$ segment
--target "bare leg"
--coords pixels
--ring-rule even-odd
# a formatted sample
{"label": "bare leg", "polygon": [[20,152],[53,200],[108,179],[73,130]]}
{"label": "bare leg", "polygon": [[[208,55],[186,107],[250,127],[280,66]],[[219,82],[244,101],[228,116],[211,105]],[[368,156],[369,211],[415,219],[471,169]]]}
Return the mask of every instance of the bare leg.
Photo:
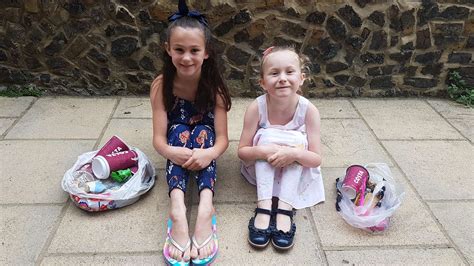
{"label": "bare leg", "polygon": [[[212,216],[214,215],[215,211],[212,200],[213,200],[213,193],[210,189],[204,188],[200,193],[200,202],[199,202],[197,218],[194,232],[194,236],[198,244],[203,243],[212,233]],[[190,253],[192,258],[195,259],[197,258],[202,259],[207,257],[211,255],[214,247],[214,241],[209,241],[207,245],[202,248],[198,252],[197,248],[193,245]]]}
{"label": "bare leg", "polygon": [[[170,194],[170,218],[173,224],[171,234],[173,238],[181,247],[185,247],[185,246],[189,240],[188,225],[186,214],[186,207],[184,201],[184,192],[179,189],[173,189]],[[190,250],[189,248],[183,253],[171,244],[170,246],[170,256],[175,259],[179,261],[190,261]]]}

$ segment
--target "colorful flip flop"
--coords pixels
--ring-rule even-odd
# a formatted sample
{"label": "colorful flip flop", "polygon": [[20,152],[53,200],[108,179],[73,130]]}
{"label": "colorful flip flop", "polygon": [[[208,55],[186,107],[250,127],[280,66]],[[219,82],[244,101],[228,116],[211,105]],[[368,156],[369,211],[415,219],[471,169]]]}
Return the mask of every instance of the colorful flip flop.
{"label": "colorful flip flop", "polygon": [[218,250],[217,225],[216,227],[216,215],[213,215],[212,220],[212,232],[210,236],[202,243],[198,245],[197,241],[193,235],[192,240],[193,244],[197,249],[199,254],[199,250],[205,246],[212,240],[214,241],[214,245],[213,250],[211,255],[206,258],[202,259],[193,259],[192,262],[193,265],[210,265],[214,260],[217,256]]}
{"label": "colorful flip flop", "polygon": [[184,262],[186,261],[178,261],[174,259],[170,256],[169,249],[171,245],[177,248],[184,256],[184,252],[189,248],[191,244],[191,239],[190,241],[189,239],[184,248],[180,245],[172,238],[171,233],[172,227],[172,223],[171,219],[168,219],[167,232],[167,236],[163,249],[163,254],[167,265],[176,266],[186,266],[190,265],[190,261]]}

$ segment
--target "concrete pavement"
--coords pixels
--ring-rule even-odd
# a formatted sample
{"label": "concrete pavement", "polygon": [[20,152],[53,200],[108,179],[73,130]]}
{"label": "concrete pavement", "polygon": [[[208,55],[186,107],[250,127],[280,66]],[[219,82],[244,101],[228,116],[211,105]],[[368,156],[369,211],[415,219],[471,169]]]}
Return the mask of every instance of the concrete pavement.
{"label": "concrete pavement", "polygon": [[[229,129],[230,147],[218,162],[219,172],[215,200],[217,212],[220,252],[216,265],[304,264],[309,265],[373,264],[402,264],[455,265],[474,264],[474,173],[474,111],[447,100],[433,99],[342,99],[310,99],[319,109],[322,117],[323,171],[327,202],[298,212],[296,217],[297,233],[294,248],[286,254],[278,253],[270,246],[263,251],[254,250],[247,243],[247,223],[255,207],[256,195],[255,188],[240,178],[237,148],[245,109],[252,99],[233,98],[233,107],[229,114]],[[0,222],[0,265],[54,265],[87,264],[128,265],[163,265],[162,248],[165,238],[168,204],[167,187],[164,177],[164,161],[154,150],[151,144],[151,113],[148,99],[132,97],[97,98],[49,97],[36,98],[24,97],[20,98],[0,98]],[[135,204],[122,209],[100,213],[87,213],[74,206],[59,186],[64,172],[71,167],[79,154],[96,149],[113,135],[118,135],[131,145],[139,148],[148,155],[157,170],[158,177],[155,187]],[[334,180],[342,175],[349,164],[364,164],[370,162],[384,162],[390,165],[395,178],[404,185],[406,194],[402,205],[393,216],[391,228],[383,234],[374,235],[349,227],[335,210]],[[196,216],[197,206],[196,186],[193,182],[187,196],[189,217],[192,225]]]}

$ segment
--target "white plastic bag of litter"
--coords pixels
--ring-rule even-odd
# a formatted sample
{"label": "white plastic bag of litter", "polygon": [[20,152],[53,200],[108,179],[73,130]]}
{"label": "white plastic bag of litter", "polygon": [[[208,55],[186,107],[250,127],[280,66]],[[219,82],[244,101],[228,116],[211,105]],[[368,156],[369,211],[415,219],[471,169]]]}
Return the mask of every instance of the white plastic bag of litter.
{"label": "white plastic bag of litter", "polygon": [[336,209],[345,221],[349,224],[357,228],[363,229],[370,232],[383,231],[389,227],[390,218],[399,207],[404,196],[404,190],[402,186],[395,181],[389,168],[385,163],[371,163],[364,166],[369,171],[369,180],[373,185],[373,190],[366,194],[365,200],[364,204],[357,204],[342,193],[340,193],[344,177],[336,179],[337,196]]}
{"label": "white plastic bag of litter", "polygon": [[153,187],[155,179],[155,170],[147,156],[137,148],[130,148],[138,154],[138,169],[125,183],[110,187],[101,193],[93,193],[87,192],[80,185],[77,179],[81,168],[85,165],[91,163],[92,159],[98,151],[87,152],[79,156],[75,163],[64,175],[62,181],[62,187],[70,196],[75,205],[84,210],[92,212],[114,209],[126,206],[135,202],[144,194]]}

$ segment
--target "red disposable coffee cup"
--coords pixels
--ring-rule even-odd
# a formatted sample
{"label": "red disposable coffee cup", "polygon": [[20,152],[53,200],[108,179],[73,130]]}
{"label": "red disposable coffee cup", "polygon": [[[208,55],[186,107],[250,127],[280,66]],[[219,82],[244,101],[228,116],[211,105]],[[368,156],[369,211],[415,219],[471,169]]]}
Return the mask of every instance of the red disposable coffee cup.
{"label": "red disposable coffee cup", "polygon": [[96,156],[105,156],[109,154],[117,153],[118,152],[130,150],[130,149],[126,143],[121,139],[118,136],[114,135],[108,141],[108,142],[103,145],[101,149],[97,152]]}
{"label": "red disposable coffee cup", "polygon": [[365,189],[365,185],[369,177],[368,170],[364,167],[360,165],[352,165],[347,168],[345,177],[342,184],[341,191],[342,194],[350,199],[354,199],[358,193],[363,192],[360,190]]}
{"label": "red disposable coffee cup", "polygon": [[92,159],[92,169],[95,176],[100,179],[105,179],[109,177],[111,172],[128,168],[130,168],[137,165],[138,157],[137,153],[134,151],[129,150],[125,151],[104,155],[106,156],[97,156]]}

